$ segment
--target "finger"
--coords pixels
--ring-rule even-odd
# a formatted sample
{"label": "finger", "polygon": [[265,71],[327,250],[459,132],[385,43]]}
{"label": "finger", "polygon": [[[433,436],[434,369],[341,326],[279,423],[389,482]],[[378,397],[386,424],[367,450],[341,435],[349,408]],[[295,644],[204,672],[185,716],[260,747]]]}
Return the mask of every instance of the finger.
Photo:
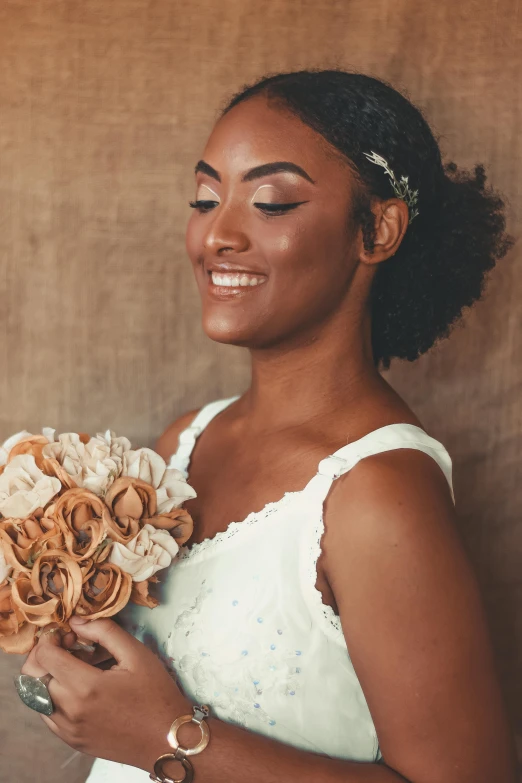
{"label": "finger", "polygon": [[77,640],[77,636],[74,632],[70,632],[65,634],[62,638],[62,644],[65,649],[73,649],[75,645]]}
{"label": "finger", "polygon": [[95,668],[79,660],[63,649],[50,644],[40,644],[36,647],[35,654],[35,659],[38,665],[44,668],[46,673],[50,674],[61,684],[67,688],[72,688],[80,682],[85,682],[100,673]]}
{"label": "finger", "polygon": [[115,662],[114,656],[110,652],[100,645],[95,648],[96,649],[91,658],[90,663],[95,666],[106,663],[109,661]]}
{"label": "finger", "polygon": [[52,719],[58,727],[64,729],[68,728],[70,722],[68,718],[68,708],[75,698],[70,689],[65,687],[54,678],[49,681],[47,686],[52,702],[54,711],[52,715]]}
{"label": "finger", "polygon": [[80,636],[103,646],[116,660],[124,668],[131,668],[144,649],[142,644],[113,621],[107,618],[85,622],[73,617],[70,621],[74,631]]}
{"label": "finger", "polygon": [[22,675],[27,675],[35,677],[41,677],[48,673],[43,669],[43,668],[36,660],[36,648],[33,649],[27,658],[22,667],[21,672]]}
{"label": "finger", "polygon": [[42,715],[40,716],[50,731],[54,734],[63,742],[68,745],[73,749],[77,750],[71,738],[70,727],[66,719],[54,713],[52,718]]}
{"label": "finger", "polygon": [[[47,673],[39,663],[36,658],[36,652],[37,646],[35,646],[26,660],[21,670],[21,674],[37,677],[43,676]],[[45,640],[41,643],[46,643],[49,641],[54,645],[58,646],[60,642],[54,626],[47,626],[42,632],[40,636],[40,640]]]}
{"label": "finger", "polygon": [[59,627],[55,625],[49,625],[43,629],[39,637],[37,647],[41,647],[47,645],[57,648],[62,647],[62,638]]}
{"label": "finger", "polygon": [[56,715],[55,721],[48,716],[42,715],[40,716],[48,728],[57,736],[64,741],[62,731],[63,733],[63,728],[59,726],[57,722],[58,718]]}

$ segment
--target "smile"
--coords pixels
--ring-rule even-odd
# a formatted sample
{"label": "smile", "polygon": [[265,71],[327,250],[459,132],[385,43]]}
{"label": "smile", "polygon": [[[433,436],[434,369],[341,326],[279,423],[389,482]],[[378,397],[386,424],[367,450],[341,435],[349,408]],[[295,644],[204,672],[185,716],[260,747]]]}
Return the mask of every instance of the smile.
{"label": "smile", "polygon": [[257,286],[266,282],[266,277],[244,273],[223,273],[211,272],[211,278],[213,286],[236,288],[244,288]]}

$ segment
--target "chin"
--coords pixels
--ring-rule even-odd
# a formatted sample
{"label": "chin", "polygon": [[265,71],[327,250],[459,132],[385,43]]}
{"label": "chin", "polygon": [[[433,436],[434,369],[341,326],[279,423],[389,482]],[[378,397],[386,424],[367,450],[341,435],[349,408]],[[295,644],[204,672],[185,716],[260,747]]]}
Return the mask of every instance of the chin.
{"label": "chin", "polygon": [[244,347],[249,347],[255,336],[252,329],[248,325],[235,323],[233,319],[228,319],[214,315],[210,317],[203,318],[203,328],[206,335],[212,340],[219,343]]}
{"label": "chin", "polygon": [[227,318],[214,312],[212,315],[209,314],[203,318],[203,329],[208,338],[218,343],[251,349],[265,347],[273,341],[266,334],[267,330],[260,325],[252,322],[238,321],[233,318]]}

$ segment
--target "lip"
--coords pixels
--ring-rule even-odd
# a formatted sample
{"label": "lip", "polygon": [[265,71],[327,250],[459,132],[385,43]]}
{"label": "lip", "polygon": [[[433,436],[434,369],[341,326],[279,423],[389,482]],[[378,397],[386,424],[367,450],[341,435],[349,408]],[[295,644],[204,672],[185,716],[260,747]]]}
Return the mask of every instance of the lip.
{"label": "lip", "polygon": [[247,274],[263,277],[267,277],[266,273],[255,269],[237,265],[227,262],[217,263],[213,262],[205,265],[205,272],[210,275],[212,272],[219,273],[228,273]]}

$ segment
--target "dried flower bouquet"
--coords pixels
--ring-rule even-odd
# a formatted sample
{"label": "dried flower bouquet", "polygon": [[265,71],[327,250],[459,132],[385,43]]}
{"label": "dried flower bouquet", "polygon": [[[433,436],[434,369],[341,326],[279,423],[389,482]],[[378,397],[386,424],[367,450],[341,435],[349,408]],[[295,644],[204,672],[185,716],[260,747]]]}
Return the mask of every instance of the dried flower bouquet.
{"label": "dried flower bouquet", "polygon": [[8,439],[0,449],[0,649],[10,653],[28,653],[34,645],[39,629],[54,622],[66,633],[69,629],[68,621],[73,614],[89,619],[113,616],[130,602],[154,608],[158,603],[149,593],[149,584],[157,580],[157,572],[170,566],[180,546],[187,541],[193,530],[192,518],[181,506],[196,494],[180,472],[169,468],[158,454],[147,448],[133,450],[129,440],[108,431],[95,437],[74,433],[57,435],[53,429],[44,429],[42,436],[21,432]]}

